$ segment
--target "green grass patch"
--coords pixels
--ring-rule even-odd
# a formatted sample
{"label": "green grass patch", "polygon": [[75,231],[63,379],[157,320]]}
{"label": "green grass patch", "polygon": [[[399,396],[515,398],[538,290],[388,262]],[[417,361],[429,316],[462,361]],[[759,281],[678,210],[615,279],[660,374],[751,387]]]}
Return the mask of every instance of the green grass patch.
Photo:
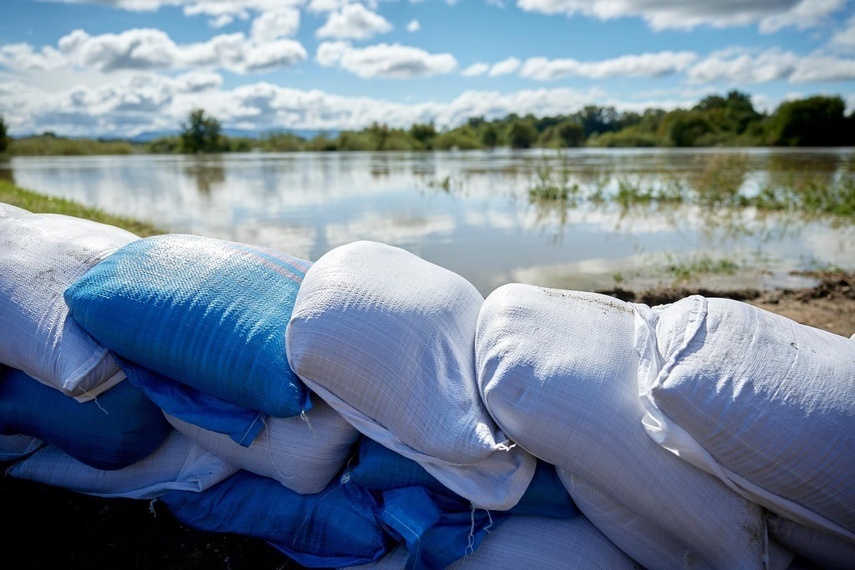
{"label": "green grass patch", "polygon": [[10,140],[7,151],[9,155],[18,156],[82,156],[105,155],[127,155],[145,152],[144,146],[121,140],[109,141],[86,139],[70,139],[47,134],[20,138]]}
{"label": "green grass patch", "polygon": [[667,272],[674,276],[677,281],[688,281],[700,275],[733,275],[741,266],[732,260],[725,258],[713,258],[705,254],[689,259],[669,264],[666,268]]}
{"label": "green grass patch", "polygon": [[141,237],[146,237],[166,233],[165,231],[149,223],[122,216],[111,215],[97,208],[86,206],[74,201],[62,198],[48,196],[19,187],[5,180],[0,180],[0,202],[19,207],[34,213],[52,213],[73,216],[123,228]]}

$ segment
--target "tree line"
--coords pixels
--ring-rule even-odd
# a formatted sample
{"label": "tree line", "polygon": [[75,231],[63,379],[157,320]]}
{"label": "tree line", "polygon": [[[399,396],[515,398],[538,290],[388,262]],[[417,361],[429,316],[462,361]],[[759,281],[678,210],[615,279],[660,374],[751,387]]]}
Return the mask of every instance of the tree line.
{"label": "tree line", "polygon": [[[189,113],[178,135],[158,138],[137,149],[125,141],[101,141],[113,144],[113,152],[184,153],[242,152],[251,150],[285,152],[308,151],[400,151],[509,148],[639,147],[792,146],[855,146],[855,111],[846,116],[844,100],[839,96],[816,96],[783,102],[770,114],[756,110],[747,94],[735,90],[723,95],[709,95],[690,108],[673,110],[649,109],[643,112],[619,111],[613,107],[589,105],[571,114],[542,117],[512,114],[493,120],[476,117],[455,128],[439,129],[432,123],[418,123],[406,128],[396,128],[377,122],[359,131],[343,131],[333,135],[320,135],[307,139],[286,131],[267,133],[258,138],[230,137],[225,135],[219,120],[198,107]],[[28,154],[24,145],[7,137],[5,124],[0,116],[0,153],[8,146],[12,154]]]}

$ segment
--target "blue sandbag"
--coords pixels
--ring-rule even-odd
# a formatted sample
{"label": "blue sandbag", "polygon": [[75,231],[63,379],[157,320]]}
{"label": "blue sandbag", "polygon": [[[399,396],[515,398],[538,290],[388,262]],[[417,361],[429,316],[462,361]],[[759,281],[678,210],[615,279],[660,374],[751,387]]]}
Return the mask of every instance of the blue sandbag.
{"label": "blue sandbag", "polygon": [[318,494],[302,495],[288,489],[275,480],[242,470],[204,492],[173,491],[160,498],[179,522],[197,530],[222,533],[232,533],[264,540],[302,566],[314,568],[339,568],[364,564],[378,560],[395,545],[394,540],[374,517],[369,498],[358,489],[335,481]]}
{"label": "blue sandbag", "polygon": [[161,445],[172,429],[160,409],[130,382],[123,381],[99,395],[95,400],[81,403],[59,391],[43,384],[18,369],[7,368],[0,371],[0,434],[7,435],[21,434],[31,436],[53,445],[85,464],[97,469],[108,470],[122,469],[147,457]]}
{"label": "blue sandbag", "polygon": [[406,547],[409,554],[404,570],[440,570],[474,552],[489,532],[496,529],[509,518],[508,512],[471,509],[464,499],[449,498],[421,486],[395,488],[380,493],[382,499],[375,502],[377,517],[386,524]]}
{"label": "blue sandbag", "polygon": [[154,403],[162,410],[168,414],[207,430],[225,434],[238,444],[248,447],[264,427],[264,414],[244,407],[200,391],[124,359],[119,358],[119,364],[130,382],[138,388]]}
{"label": "blue sandbag", "polygon": [[289,367],[285,346],[285,332],[301,282],[311,263],[267,248],[193,235],[171,234],[140,239],[121,248],[88,271],[65,291],[65,301],[74,320],[106,347],[122,357],[199,390],[274,417],[293,417],[310,408],[307,389]]}
{"label": "blue sandbag", "polygon": [[[368,438],[363,438],[359,445],[357,462],[347,473],[350,479],[360,486],[372,491],[385,491],[396,488],[416,486],[424,487],[442,496],[457,499],[465,505],[468,513],[468,501],[451,491],[430,474],[417,462],[403,456]],[[543,461],[538,460],[534,476],[522,498],[514,507],[507,511],[507,514],[540,516],[554,518],[571,518],[579,515],[579,511],[558,476],[555,466]]]}

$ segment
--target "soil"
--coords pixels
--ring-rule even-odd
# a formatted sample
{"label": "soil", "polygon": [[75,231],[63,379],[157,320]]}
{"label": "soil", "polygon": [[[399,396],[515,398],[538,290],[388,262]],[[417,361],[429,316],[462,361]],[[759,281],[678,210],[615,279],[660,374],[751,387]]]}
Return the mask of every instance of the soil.
{"label": "soil", "polygon": [[[198,532],[177,522],[162,503],[127,499],[103,499],[5,476],[0,479],[0,502],[6,518],[0,538],[0,549],[9,568],[34,569],[60,568],[67,569],[165,569],[282,570],[303,568],[265,542],[244,536]],[[670,287],[638,292],[616,289],[602,292],[624,300],[652,305],[671,303],[692,294],[741,300],[808,325],[848,337],[855,334],[855,275],[840,273],[812,274],[820,280],[819,286],[807,289],[764,291],[752,290],[714,291],[701,288],[687,289]]]}

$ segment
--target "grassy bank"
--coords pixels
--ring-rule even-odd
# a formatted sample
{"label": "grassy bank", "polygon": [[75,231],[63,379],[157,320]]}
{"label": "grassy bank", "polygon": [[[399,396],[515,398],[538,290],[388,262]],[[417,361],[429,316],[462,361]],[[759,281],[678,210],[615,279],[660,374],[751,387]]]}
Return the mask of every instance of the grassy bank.
{"label": "grassy bank", "polygon": [[0,180],[0,202],[10,204],[35,213],[49,213],[62,214],[86,219],[123,228],[139,236],[144,237],[166,233],[165,231],[150,223],[136,220],[128,217],[111,215],[99,209],[86,206],[74,201],[62,198],[48,196],[22,188],[4,180]]}

